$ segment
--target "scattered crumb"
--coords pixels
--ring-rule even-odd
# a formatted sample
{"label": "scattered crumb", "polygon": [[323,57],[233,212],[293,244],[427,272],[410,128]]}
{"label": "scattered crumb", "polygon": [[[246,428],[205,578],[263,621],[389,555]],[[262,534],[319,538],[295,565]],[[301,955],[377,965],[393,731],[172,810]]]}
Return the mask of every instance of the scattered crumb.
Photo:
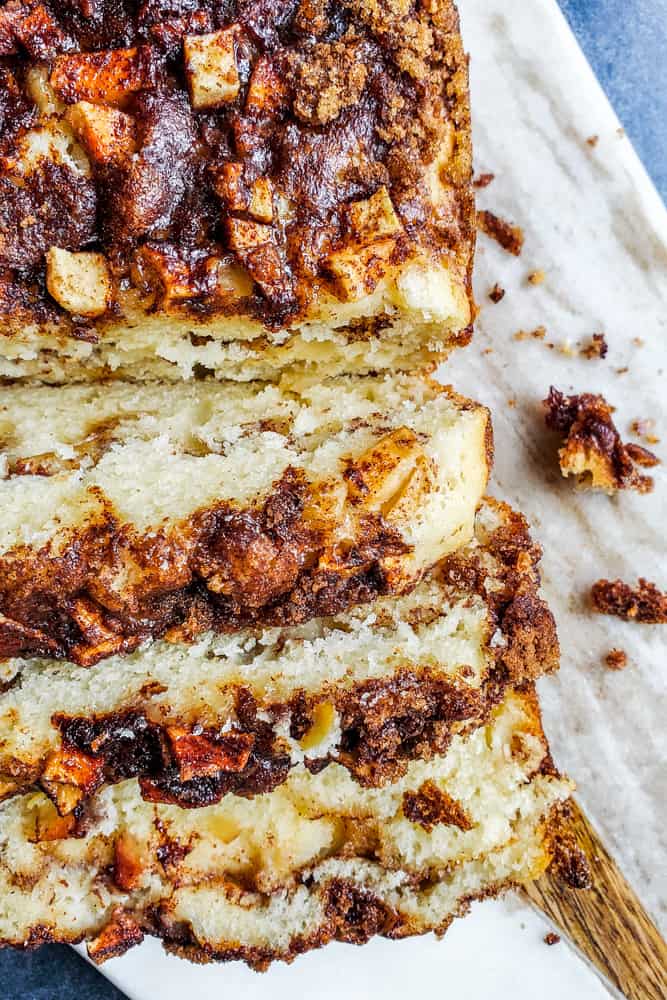
{"label": "scattered crumb", "polygon": [[500,302],[504,298],[506,293],[505,289],[501,287],[497,282],[489,292],[489,298],[492,302],[496,304]]}
{"label": "scattered crumb", "polygon": [[659,464],[657,456],[641,446],[632,443],[624,444],[612,419],[613,409],[601,395],[587,394],[566,396],[552,386],[544,404],[546,411],[545,420],[548,427],[561,433],[566,440],[559,452],[559,462],[563,477],[574,476],[580,489],[600,489],[611,494],[627,488],[643,493],[652,492],[654,479],[639,472],[636,466],[651,468]]}
{"label": "scattered crumb", "polygon": [[645,343],[644,339],[639,337],[634,337],[632,342],[635,346],[640,347],[644,347]]}
{"label": "scattered crumb", "polygon": [[610,670],[619,671],[625,669],[628,663],[628,658],[626,653],[622,650],[614,648],[605,656],[605,664]]}
{"label": "scattered crumb", "polygon": [[620,368],[616,369],[616,374],[621,375],[627,374],[629,371],[629,367],[625,366]]}
{"label": "scattered crumb", "polygon": [[591,341],[586,345],[581,348],[580,353],[582,356],[590,360],[597,359],[604,359],[608,353],[608,345],[604,333],[598,333],[593,335]]}
{"label": "scattered crumb", "polygon": [[621,127],[616,130],[616,135],[620,138],[624,138],[626,134],[625,129]]}
{"label": "scattered crumb", "polygon": [[599,142],[599,135],[590,135],[586,140],[588,145],[593,148],[597,146]]}
{"label": "scattered crumb", "polygon": [[492,173],[482,173],[475,178],[473,182],[474,187],[478,189],[482,189],[488,187],[495,179],[495,175]]}
{"label": "scattered crumb", "polygon": [[598,613],[612,615],[628,621],[651,624],[667,624],[667,593],[662,592],[652,583],[641,577],[636,588],[631,587],[620,580],[612,581],[601,579],[594,584],[591,591],[593,607]]}
{"label": "scattered crumb", "polygon": [[544,943],[549,946],[553,946],[560,943],[561,939],[559,935],[553,932],[548,932],[544,937]]}
{"label": "scattered crumb", "polygon": [[485,348],[482,352],[484,355],[488,355],[494,353],[493,348],[487,347],[489,348]]}
{"label": "scattered crumb", "polygon": [[521,330],[515,333],[513,339],[517,341],[524,341],[529,339],[544,340],[547,332],[545,327],[540,326],[532,331],[527,331]]}
{"label": "scattered crumb", "polygon": [[529,273],[527,279],[530,284],[534,286],[540,285],[545,282],[546,275],[544,270],[539,269]]}
{"label": "scattered crumb", "polygon": [[478,211],[477,216],[477,227],[488,236],[496,241],[503,249],[517,257],[521,254],[524,242],[524,234],[521,228],[513,225],[489,211]]}
{"label": "scattered crumb", "polygon": [[577,352],[576,348],[572,344],[569,340],[567,340],[558,345],[559,352],[568,357],[572,357],[576,356]]}
{"label": "scattered crumb", "polygon": [[517,402],[516,398],[512,397],[513,398],[509,398],[507,402],[509,407],[511,408],[515,408],[517,404]]}
{"label": "scattered crumb", "polygon": [[660,438],[654,434],[655,425],[655,421],[651,419],[639,419],[632,422],[631,427],[631,432],[644,440],[649,444],[654,445],[660,443]]}

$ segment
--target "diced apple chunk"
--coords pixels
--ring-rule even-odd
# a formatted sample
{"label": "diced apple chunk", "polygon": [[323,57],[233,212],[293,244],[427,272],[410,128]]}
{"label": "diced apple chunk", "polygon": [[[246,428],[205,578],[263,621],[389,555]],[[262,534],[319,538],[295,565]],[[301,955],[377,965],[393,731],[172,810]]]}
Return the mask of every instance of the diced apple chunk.
{"label": "diced apple chunk", "polygon": [[252,292],[252,283],[245,272],[237,265],[212,253],[208,255],[201,251],[195,256],[181,253],[169,243],[161,246],[147,244],[137,251],[133,276],[137,284],[147,286],[158,292],[162,305],[166,306],[205,295],[232,300],[245,297]]}
{"label": "diced apple chunk", "polygon": [[353,234],[359,242],[363,245],[371,241],[393,235],[399,232],[403,228],[392,204],[387,188],[383,184],[370,198],[352,203],[348,207],[348,216]]}
{"label": "diced apple chunk", "polygon": [[57,56],[49,81],[57,95],[67,104],[83,100],[120,107],[134,92],[152,87],[155,81],[154,61],[149,45],[130,48]]}
{"label": "diced apple chunk", "polygon": [[119,907],[97,936],[88,945],[88,956],[95,964],[100,964],[112,958],[121,956],[132,947],[140,943],[143,939],[143,931],[137,922],[130,914],[125,912]]}
{"label": "diced apple chunk", "polygon": [[231,733],[221,739],[215,740],[204,734],[196,735],[182,727],[167,727],[167,731],[171,752],[178,767],[180,780],[184,781],[215,775],[222,771],[239,772],[246,768],[255,740],[254,735],[247,733]]}
{"label": "diced apple chunk", "polygon": [[51,247],[46,256],[47,268],[46,280],[49,293],[64,309],[73,314],[90,317],[99,316],[105,312],[110,302],[112,291],[112,282],[106,259],[103,254],[88,252],[70,252],[61,248]]}
{"label": "diced apple chunk", "polygon": [[414,432],[405,426],[395,430],[385,436],[375,445],[363,453],[357,460],[350,464],[345,473],[345,478],[348,484],[348,494],[352,502],[367,509],[382,511],[386,507],[390,507],[398,500],[414,470],[419,458],[424,457],[424,453]]}
{"label": "diced apple chunk", "polygon": [[232,218],[228,220],[229,243],[232,249],[240,255],[244,254],[257,248],[271,243],[272,231],[270,226],[251,221]]}
{"label": "diced apple chunk", "polygon": [[235,46],[236,27],[226,29],[202,35],[187,35],[184,40],[185,66],[192,106],[197,110],[217,107],[235,99],[240,89],[240,81],[236,63]]}
{"label": "diced apple chunk", "polygon": [[174,248],[146,245],[137,250],[136,261],[141,279],[151,287],[159,287],[163,304],[190,299],[201,293],[192,266],[188,260],[178,255]]}
{"label": "diced apple chunk", "polygon": [[273,215],[272,185],[270,180],[266,178],[259,178],[252,183],[250,196],[249,213],[255,218],[262,222],[268,223],[272,222]]}
{"label": "diced apple chunk", "polygon": [[85,148],[89,156],[96,162],[102,164],[122,162],[136,151],[136,123],[133,117],[115,108],[97,105],[87,101],[80,101],[68,109],[66,116],[76,135]]}
{"label": "diced apple chunk", "polygon": [[250,78],[246,100],[246,108],[247,112],[269,115],[274,114],[283,106],[287,105],[288,90],[285,78],[281,75],[273,62],[266,56],[262,56],[256,63]]}
{"label": "diced apple chunk", "polygon": [[329,255],[326,261],[326,267],[333,277],[338,295],[345,301],[355,301],[372,293],[391,265],[391,260],[396,248],[396,241],[390,237],[376,242],[366,247],[354,245],[346,247]]}
{"label": "diced apple chunk", "polygon": [[67,839],[75,833],[76,819],[71,812],[66,815],[60,815],[55,806],[50,800],[40,801],[35,811],[35,824],[33,834],[28,836],[29,841],[37,843]]}
{"label": "diced apple chunk", "polygon": [[231,161],[223,164],[216,172],[214,180],[214,185],[216,192],[223,202],[228,211],[239,212],[247,211],[249,203],[249,195],[243,176],[243,164],[236,161]]}
{"label": "diced apple chunk", "polygon": [[26,91],[41,113],[47,116],[63,113],[64,105],[57,98],[50,82],[48,67],[41,65],[30,67],[26,75]]}

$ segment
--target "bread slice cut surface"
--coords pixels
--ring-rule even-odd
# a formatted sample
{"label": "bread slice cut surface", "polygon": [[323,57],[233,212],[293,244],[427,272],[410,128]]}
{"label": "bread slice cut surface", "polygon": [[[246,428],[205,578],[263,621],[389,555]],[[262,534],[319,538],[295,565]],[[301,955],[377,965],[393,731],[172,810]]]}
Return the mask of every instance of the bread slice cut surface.
{"label": "bread slice cut surface", "polygon": [[277,788],[303,760],[314,770],[336,760],[365,786],[381,786],[403,774],[411,759],[445,752],[453,735],[483,725],[508,686],[527,682],[558,667],[558,644],[554,622],[538,591],[538,549],[532,542],[523,518],[488,498],[476,516],[474,540],[441,562],[409,595],[390,597],[299,626],[245,630],[226,637],[209,632],[192,644],[157,641],[127,655],[117,655],[87,668],[46,659],[16,660],[7,667],[17,673],[16,682],[0,695],[0,796],[9,797],[38,784],[52,799],[61,815],[70,815],[101,786],[137,776],[144,798],[194,807],[210,804],[231,793],[249,796]]}
{"label": "bread slice cut surface", "polygon": [[381,788],[363,788],[337,763],[314,775],[300,766],[271,794],[248,799],[230,796],[217,805],[194,810],[144,801],[134,779],[103,790],[76,815],[63,820],[43,792],[18,797],[0,806],[0,937],[4,943],[23,946],[44,941],[91,941],[91,954],[100,960],[123,951],[148,931],[194,959],[241,958],[260,968],[275,959],[288,960],[333,938],[362,941],[377,932],[397,936],[444,928],[469,899],[539,875],[549,863],[548,829],[553,809],[571,793],[572,785],[556,775],[542,730],[534,691],[509,692],[488,723],[468,736],[455,737],[445,756],[411,763],[402,778]]}
{"label": "bread slice cut surface", "polygon": [[488,411],[432,382],[406,376],[336,379],[296,392],[262,384],[209,383],[40,387],[10,386],[0,390],[0,429],[5,477],[0,482],[0,656],[29,655],[65,656],[87,666],[111,654],[131,651],[148,638],[189,639],[207,630],[234,631],[248,624],[287,625],[335,612],[381,595],[407,592],[439,559],[472,539],[475,512],[488,480],[492,446]]}

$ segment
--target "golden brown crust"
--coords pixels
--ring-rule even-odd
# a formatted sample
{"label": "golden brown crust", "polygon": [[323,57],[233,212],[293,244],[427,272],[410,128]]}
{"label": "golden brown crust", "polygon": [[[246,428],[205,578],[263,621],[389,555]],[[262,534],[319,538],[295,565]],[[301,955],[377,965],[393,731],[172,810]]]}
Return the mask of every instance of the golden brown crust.
{"label": "golden brown crust", "polygon": [[653,489],[653,479],[639,472],[636,467],[653,467],[659,464],[657,456],[637,444],[624,444],[612,418],[613,409],[602,396],[589,393],[567,397],[552,386],[548,398],[544,401],[546,426],[564,435],[565,443],[559,452],[560,466],[564,476],[575,475],[580,486],[603,490],[610,493],[625,489],[646,493]]}
{"label": "golden brown crust", "polygon": [[599,613],[616,616],[628,621],[651,624],[667,624],[667,594],[661,591],[650,581],[640,577],[637,587],[632,587],[620,580],[612,581],[600,579],[592,587],[591,596],[594,609]]}
{"label": "golden brown crust", "polygon": [[549,851],[552,857],[551,874],[561,880],[571,889],[586,890],[592,888],[592,874],[589,860],[577,841],[572,829],[571,814],[571,803],[565,802],[555,810],[553,820],[549,827],[548,838]]}
{"label": "golden brown crust", "polygon": [[[474,233],[467,71],[454,2],[380,4],[350,0],[334,6],[306,0],[285,4],[253,2],[223,6],[207,0],[194,0],[182,16],[165,14],[161,4],[99,6],[87,17],[75,5],[13,0],[0,11],[0,41],[7,106],[0,138],[0,305],[5,335],[32,323],[92,342],[124,312],[129,285],[139,294],[142,310],[175,310],[182,315],[244,314],[275,330],[301,319],[322,290],[337,294],[327,259],[353,241],[347,206],[386,188],[401,225],[393,250],[404,258],[417,252],[447,263],[469,289]],[[47,293],[45,258],[51,246],[103,254],[111,270],[113,293],[102,316],[72,313]],[[17,186],[26,129],[55,122],[73,130],[91,164],[86,172],[67,162],[44,161]],[[40,114],[35,105],[34,67],[46,75],[52,105]],[[233,266],[245,272],[247,288],[224,289],[215,276]],[[168,256],[180,275],[176,291],[172,266],[147,267],[142,248]],[[428,171],[436,162],[445,203],[433,200]],[[237,199],[229,187],[230,169],[236,178]]]}

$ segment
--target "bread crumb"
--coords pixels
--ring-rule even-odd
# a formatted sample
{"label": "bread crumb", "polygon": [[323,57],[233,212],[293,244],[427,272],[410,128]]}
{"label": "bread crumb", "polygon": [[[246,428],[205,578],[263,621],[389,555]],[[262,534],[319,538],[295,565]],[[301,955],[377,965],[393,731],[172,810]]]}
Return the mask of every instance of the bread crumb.
{"label": "bread crumb", "polygon": [[497,282],[489,292],[489,298],[493,303],[497,304],[504,298],[506,293],[505,289],[501,287]]}
{"label": "bread crumb", "polygon": [[553,932],[548,932],[544,937],[544,943],[549,946],[553,946],[560,943],[561,939],[559,935]]}
{"label": "bread crumb", "polygon": [[627,654],[622,650],[614,648],[605,656],[605,663],[609,670],[619,671],[625,669],[628,664]]}
{"label": "bread crumb", "polygon": [[595,134],[588,137],[586,141],[589,146],[593,148],[597,146],[599,141],[599,135]]}
{"label": "bread crumb", "polygon": [[544,404],[546,411],[545,420],[548,427],[561,433],[565,440],[558,454],[561,471],[565,477],[574,476],[580,489],[600,489],[610,494],[629,489],[644,493],[652,492],[654,479],[639,472],[636,467],[651,468],[660,463],[656,455],[639,445],[623,442],[612,418],[613,409],[603,396],[587,393],[567,397],[552,386]]}
{"label": "bread crumb", "polygon": [[507,402],[509,407],[511,408],[515,408],[517,403],[516,398],[512,397],[510,398],[509,398]]}
{"label": "bread crumb", "polygon": [[545,326],[540,326],[532,331],[527,331],[521,330],[515,333],[513,339],[517,341],[524,341],[529,339],[544,340],[547,332]]}
{"label": "bread crumb", "polygon": [[528,274],[528,281],[530,285],[536,286],[540,285],[545,282],[546,275],[544,270],[539,269],[533,271]]}
{"label": "bread crumb", "polygon": [[489,211],[478,211],[477,216],[477,224],[479,229],[488,236],[496,241],[504,250],[517,257],[521,254],[524,242],[524,234],[521,228],[510,223]]}
{"label": "bread crumb", "polygon": [[582,356],[590,360],[597,359],[604,359],[608,353],[608,345],[604,333],[598,333],[593,335],[591,341],[586,345],[581,348],[580,353]]}
{"label": "bread crumb", "polygon": [[632,341],[634,345],[638,347],[642,347],[645,345],[645,341],[643,338],[639,337],[634,337]]}
{"label": "bread crumb", "polygon": [[638,585],[635,589],[620,580],[611,581],[604,579],[598,580],[591,589],[592,604],[596,612],[621,618],[627,621],[649,624],[667,624],[667,594],[661,591],[651,582],[639,577]]}
{"label": "bread crumb", "polygon": [[616,369],[616,374],[619,375],[623,375],[628,373],[629,371],[629,366],[625,366],[620,368]]}
{"label": "bread crumb", "polygon": [[660,438],[653,433],[655,426],[655,421],[651,419],[637,419],[631,423],[631,432],[637,436],[643,439],[649,444],[654,445],[660,443]]}
{"label": "bread crumb", "polygon": [[479,175],[474,179],[473,183],[474,187],[478,189],[482,189],[488,187],[495,179],[495,174],[488,172],[490,173],[483,173]]}

